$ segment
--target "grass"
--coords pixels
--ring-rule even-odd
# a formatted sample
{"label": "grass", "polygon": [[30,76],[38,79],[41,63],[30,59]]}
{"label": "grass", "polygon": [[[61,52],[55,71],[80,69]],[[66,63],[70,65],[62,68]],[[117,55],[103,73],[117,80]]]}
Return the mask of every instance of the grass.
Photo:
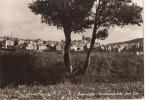
{"label": "grass", "polygon": [[84,100],[100,99],[98,98],[103,99],[136,99],[143,98],[143,82],[127,82],[125,83],[106,83],[100,84],[102,83],[88,84],[84,84],[78,85],[66,83],[67,84],[61,84],[44,86],[40,85],[34,86],[28,86],[22,85],[14,88],[12,87],[8,87],[4,89],[0,89],[0,98],[4,100],[4,99],[8,100],[12,99],[25,100]]}
{"label": "grass", "polygon": [[[65,70],[63,60],[63,55],[56,52],[43,53],[41,52],[33,52],[25,51],[21,52],[12,52],[0,53],[0,69],[1,75],[0,73],[1,84],[12,84],[10,83],[19,84],[23,84],[42,83],[46,84],[47,83],[56,83],[60,82],[65,81]],[[87,72],[86,77],[79,79],[79,76],[75,81],[80,83],[84,81],[89,83],[92,82],[118,82],[135,81],[139,81],[143,80],[144,71],[143,62],[143,56],[138,56],[131,53],[123,52],[125,53],[98,53],[94,52],[92,55],[90,65]],[[85,61],[86,53],[82,52],[80,53],[73,53],[71,54],[72,62],[73,67],[76,69],[80,67],[83,67]]]}
{"label": "grass", "polygon": [[[7,99],[5,100],[14,99],[24,100],[39,99],[44,99],[59,100],[69,98],[69,100],[91,98],[89,99],[102,98],[113,98],[117,99],[142,98],[144,93],[143,89],[144,89],[143,83],[144,73],[143,60],[143,56],[138,56],[133,53],[126,52],[118,53],[101,53],[93,52],[92,55],[90,64],[86,75],[82,77],[77,77],[72,80],[68,80],[66,75],[63,60],[63,55],[56,52],[51,52],[47,53],[27,51],[19,51],[15,52],[0,52],[0,84],[2,88],[0,90],[0,99]],[[72,64],[76,69],[83,66],[85,61],[86,53],[84,52],[77,53],[71,53]]]}

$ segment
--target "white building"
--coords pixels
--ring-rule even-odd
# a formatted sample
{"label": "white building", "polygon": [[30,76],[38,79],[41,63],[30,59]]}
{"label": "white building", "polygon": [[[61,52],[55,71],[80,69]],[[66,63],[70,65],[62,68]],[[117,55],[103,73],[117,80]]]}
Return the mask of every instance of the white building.
{"label": "white building", "polygon": [[72,45],[71,47],[71,51],[77,51],[77,46],[76,45]]}
{"label": "white building", "polygon": [[83,51],[84,50],[84,46],[82,45],[72,45],[71,47],[71,51]]}
{"label": "white building", "polygon": [[86,48],[90,48],[90,43],[87,43],[86,46]]}
{"label": "white building", "polygon": [[25,42],[25,40],[23,39],[19,39],[18,41],[18,45],[24,44]]}
{"label": "white building", "polygon": [[29,43],[28,45],[27,43],[26,50],[37,50],[37,46],[38,45],[34,44]]}
{"label": "white building", "polygon": [[4,48],[7,49],[12,47],[13,45],[14,47],[14,41],[10,39],[9,40],[5,40],[4,43]]}
{"label": "white building", "polygon": [[38,44],[37,45],[37,49],[38,51],[42,51],[47,50],[47,46],[42,43]]}
{"label": "white building", "polygon": [[143,51],[136,51],[136,55],[139,55],[137,56],[142,55],[143,55]]}

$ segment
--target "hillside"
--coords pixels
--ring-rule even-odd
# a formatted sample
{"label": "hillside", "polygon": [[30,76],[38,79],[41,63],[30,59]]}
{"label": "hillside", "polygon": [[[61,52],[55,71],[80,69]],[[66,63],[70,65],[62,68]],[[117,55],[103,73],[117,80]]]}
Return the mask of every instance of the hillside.
{"label": "hillside", "polygon": [[120,42],[116,43],[111,43],[106,45],[110,45],[121,44],[125,44],[138,43],[143,43],[143,38],[139,38],[135,39],[127,41]]}

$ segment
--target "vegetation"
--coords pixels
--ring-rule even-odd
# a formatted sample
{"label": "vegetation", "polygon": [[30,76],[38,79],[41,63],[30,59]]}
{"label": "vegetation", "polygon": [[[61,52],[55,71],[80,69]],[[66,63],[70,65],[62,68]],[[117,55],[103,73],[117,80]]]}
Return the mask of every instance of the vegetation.
{"label": "vegetation", "polygon": [[[55,52],[44,53],[40,52],[24,51],[18,51],[14,52],[0,52],[0,82],[1,87],[6,87],[0,89],[0,98],[3,99],[42,99],[62,99],[68,98],[72,99],[97,98],[116,98],[121,99],[128,98],[126,99],[133,98],[143,98],[143,56],[138,56],[131,53],[126,52],[122,53],[101,53],[93,52],[92,54],[90,66],[87,71],[86,75],[82,77],[76,77],[70,80],[68,76],[65,71],[63,60],[63,54]],[[72,60],[74,58],[73,66],[75,66],[74,71],[83,66],[85,60],[82,58],[86,57],[86,52],[80,52],[76,53],[71,53]],[[121,93],[119,94],[113,94],[115,93]]]}
{"label": "vegetation", "polygon": [[46,86],[39,85],[35,86],[28,86],[22,85],[15,88],[13,87],[8,87],[4,89],[0,89],[0,97],[2,100],[6,99],[7,100],[15,99],[22,100],[67,100],[65,99],[73,100],[92,99],[90,100],[97,99],[139,99],[143,98],[144,93],[143,90],[143,82],[128,82],[126,83],[106,83],[102,84],[98,83],[94,84],[86,84],[76,85],[67,83],[63,84],[52,85]]}
{"label": "vegetation", "polygon": [[[11,84],[15,85],[22,84],[29,84],[27,85],[35,84],[39,84],[39,83],[44,85],[51,84],[61,83],[65,82],[68,78],[66,72],[65,74],[65,70],[63,60],[63,55],[55,52],[44,53],[36,52],[31,52],[27,51],[23,52],[19,51],[15,52],[9,52],[1,53],[0,56],[0,63],[1,67],[0,69],[1,73],[0,78],[1,84],[2,86]],[[78,77],[80,76],[70,79],[74,83],[87,83],[110,82],[114,82],[139,81],[143,80],[143,56],[138,56],[131,53],[102,53],[98,53],[94,52],[92,55],[91,59],[91,63],[86,75],[83,77]],[[76,71],[83,66],[85,60],[82,58],[86,57],[85,52],[81,52],[79,53],[72,53],[71,55],[74,60],[72,63],[74,67],[75,65],[74,71]]]}
{"label": "vegetation", "polygon": [[11,83],[15,85],[18,84],[28,84],[28,85],[37,83],[37,82],[46,84],[51,83],[56,83],[56,81],[60,81],[61,74],[65,71],[64,70],[63,66],[64,66],[62,59],[62,56],[57,54],[56,52],[51,52],[47,54],[47,53],[36,52],[28,51],[18,51],[16,52],[8,52],[2,53],[0,54],[1,74],[1,82],[2,86],[4,85],[11,84]]}

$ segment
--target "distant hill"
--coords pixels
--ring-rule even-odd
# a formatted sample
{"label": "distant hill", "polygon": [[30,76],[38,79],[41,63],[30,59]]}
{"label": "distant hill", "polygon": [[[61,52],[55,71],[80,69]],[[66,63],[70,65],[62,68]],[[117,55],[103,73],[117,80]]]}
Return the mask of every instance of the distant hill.
{"label": "distant hill", "polygon": [[143,43],[143,38],[139,38],[135,39],[127,41],[120,42],[116,43],[111,43],[106,45],[111,45],[120,44],[124,44],[137,43]]}

